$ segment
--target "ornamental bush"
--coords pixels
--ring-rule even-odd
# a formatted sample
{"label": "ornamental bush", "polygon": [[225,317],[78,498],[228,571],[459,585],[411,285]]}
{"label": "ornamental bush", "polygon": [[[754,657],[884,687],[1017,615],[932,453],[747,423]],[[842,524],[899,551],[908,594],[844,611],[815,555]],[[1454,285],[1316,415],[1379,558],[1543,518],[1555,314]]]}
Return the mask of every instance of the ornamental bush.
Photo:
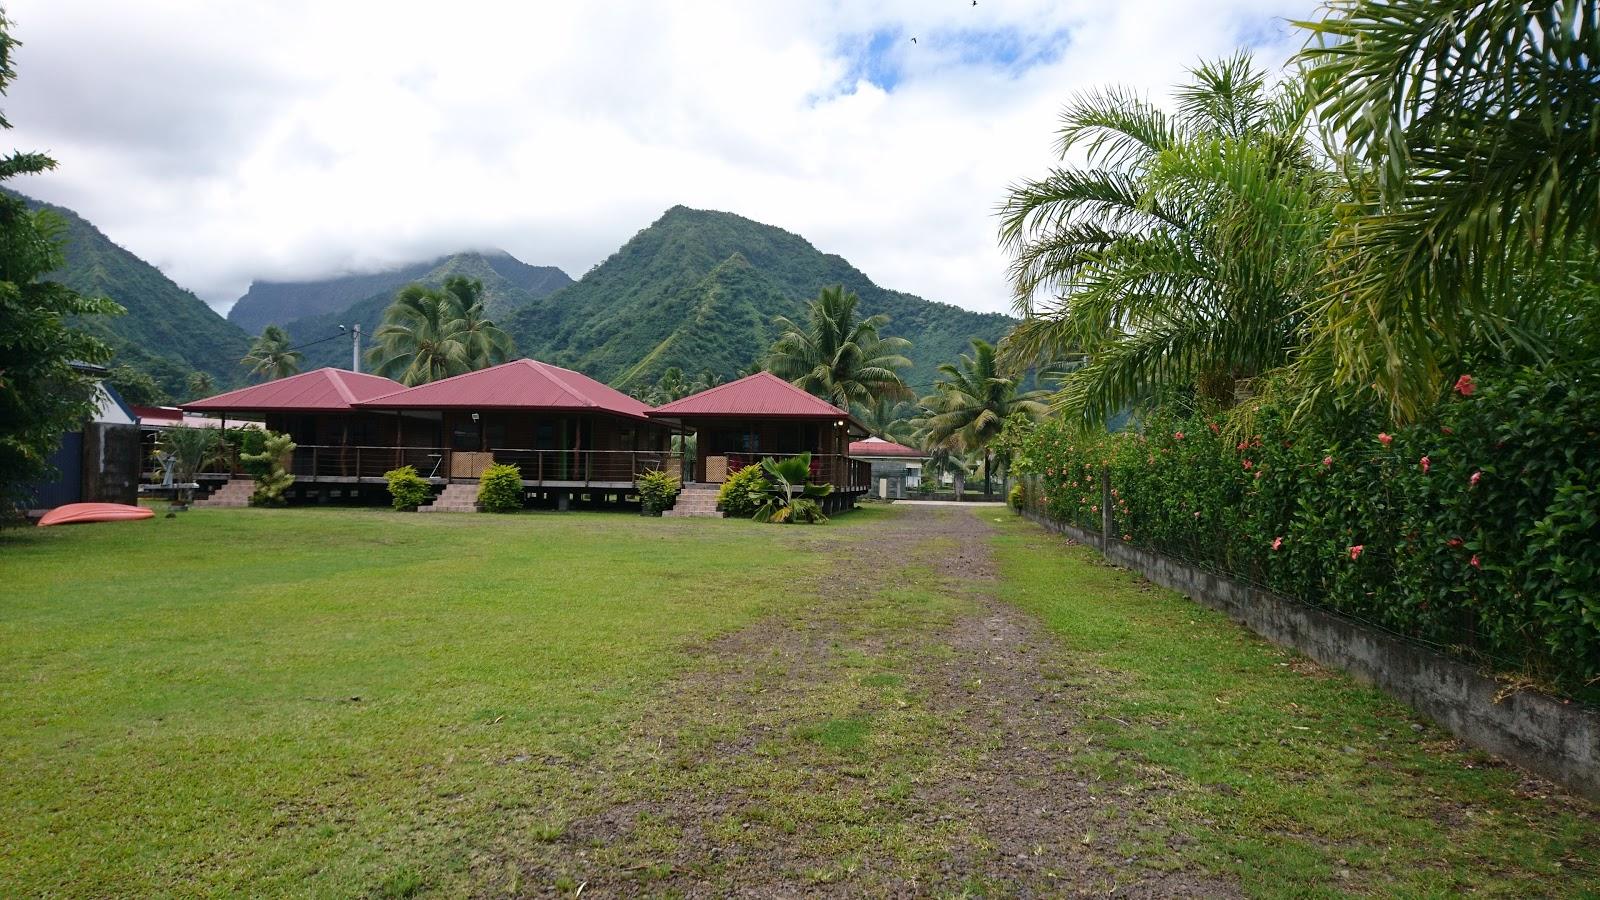
{"label": "ornamental bush", "polygon": [[1499,669],[1529,675],[1561,693],[1600,701],[1600,507],[1600,422],[1600,367],[1588,365],[1481,372],[1463,379],[1422,421],[1394,428],[1365,406],[1334,407],[1290,418],[1286,409],[1261,408],[1248,420],[1181,412],[1146,416],[1137,430],[1082,438],[1055,422],[1012,432],[1017,468],[1035,487],[1025,503],[1057,519],[1097,531],[1100,524],[1100,470],[1109,472],[1114,537],[1383,627]]}
{"label": "ornamental bush", "polygon": [[409,465],[384,473],[392,499],[392,505],[396,510],[413,511],[430,497],[432,491],[429,483],[419,475],[414,467]]}
{"label": "ornamental bush", "polygon": [[769,484],[763,474],[761,466],[744,466],[729,476],[718,491],[718,505],[727,516],[749,518],[764,504]]}
{"label": "ornamental bush", "polygon": [[681,480],[675,475],[660,471],[646,471],[637,477],[635,487],[645,512],[654,515],[672,507],[681,488]]}
{"label": "ornamental bush", "polygon": [[497,464],[486,467],[480,476],[477,500],[482,510],[488,512],[510,512],[522,509],[524,494],[521,471],[516,465]]}

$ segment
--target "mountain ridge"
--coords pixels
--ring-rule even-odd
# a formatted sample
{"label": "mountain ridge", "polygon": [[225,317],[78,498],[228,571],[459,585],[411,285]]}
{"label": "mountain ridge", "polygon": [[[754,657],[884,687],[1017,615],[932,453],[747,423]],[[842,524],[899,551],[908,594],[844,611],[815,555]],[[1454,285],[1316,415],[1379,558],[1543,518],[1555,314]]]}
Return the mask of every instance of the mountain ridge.
{"label": "mountain ridge", "polygon": [[798,319],[823,287],[838,284],[861,295],[861,315],[883,313],[891,318],[885,334],[905,337],[914,342],[906,382],[920,386],[931,382],[938,366],[969,350],[971,337],[996,341],[1016,320],[998,313],[981,313],[880,287],[841,256],[822,252],[799,235],[731,213],[675,205],[573,284],[517,310],[504,324],[524,353],[580,370],[622,389],[641,388],[668,366],[731,377],[764,354],[777,334],[772,321],[780,315]]}
{"label": "mountain ridge", "polygon": [[169,394],[182,395],[188,375],[195,370],[210,374],[219,386],[241,385],[245,374],[238,361],[248,350],[251,338],[190,291],[176,284],[156,267],[121,246],[73,210],[10,191],[33,210],[46,210],[62,223],[64,266],[45,277],[61,282],[84,296],[108,297],[128,310],[122,317],[92,317],[77,323],[109,344],[115,352],[112,365],[128,364],[151,375]]}

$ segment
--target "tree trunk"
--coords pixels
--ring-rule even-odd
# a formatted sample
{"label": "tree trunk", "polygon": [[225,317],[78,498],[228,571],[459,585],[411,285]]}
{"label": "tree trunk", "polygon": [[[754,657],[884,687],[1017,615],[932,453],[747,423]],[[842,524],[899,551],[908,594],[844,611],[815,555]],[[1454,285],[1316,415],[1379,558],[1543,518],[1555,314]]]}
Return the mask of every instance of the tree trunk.
{"label": "tree trunk", "polygon": [[985,448],[984,475],[984,491],[986,499],[992,496],[991,473],[992,475],[991,449]]}

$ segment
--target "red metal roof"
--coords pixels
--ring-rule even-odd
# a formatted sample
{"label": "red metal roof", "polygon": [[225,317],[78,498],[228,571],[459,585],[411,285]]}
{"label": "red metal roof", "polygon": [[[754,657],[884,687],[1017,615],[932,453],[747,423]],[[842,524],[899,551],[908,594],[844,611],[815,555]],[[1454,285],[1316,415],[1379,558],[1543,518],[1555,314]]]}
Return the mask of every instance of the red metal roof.
{"label": "red metal roof", "polygon": [[403,385],[388,378],[328,367],[228,392],[181,405],[185,411],[298,412],[332,412],[349,411],[355,403],[403,389]]}
{"label": "red metal roof", "polygon": [[852,442],[850,446],[850,456],[855,457],[892,457],[925,458],[929,456],[927,452],[876,437],[872,437],[865,440]]}
{"label": "red metal roof", "polygon": [[824,400],[813,395],[768,372],[760,372],[741,379],[708,389],[657,408],[649,414],[655,417],[773,417],[846,419],[848,414]]}
{"label": "red metal roof", "polygon": [[578,372],[525,358],[402,390],[358,404],[365,408],[425,408],[590,410],[643,419],[650,408],[642,402]]}

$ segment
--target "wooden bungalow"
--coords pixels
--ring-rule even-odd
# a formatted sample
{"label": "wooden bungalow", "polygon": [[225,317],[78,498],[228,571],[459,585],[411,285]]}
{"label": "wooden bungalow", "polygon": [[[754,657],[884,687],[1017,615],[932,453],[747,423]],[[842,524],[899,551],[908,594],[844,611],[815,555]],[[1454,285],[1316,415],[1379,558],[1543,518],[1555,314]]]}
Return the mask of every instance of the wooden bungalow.
{"label": "wooden bungalow", "polygon": [[433,425],[433,444],[441,449],[443,460],[437,476],[452,480],[475,480],[490,463],[515,464],[521,469],[525,486],[553,491],[562,504],[573,489],[631,490],[637,475],[649,469],[678,470],[678,458],[671,453],[670,437],[674,427],[648,418],[649,406],[581,373],[530,359],[521,359],[378,397],[358,404],[360,409],[380,414],[423,417]]}
{"label": "wooden bungalow", "polygon": [[649,412],[650,417],[696,433],[696,452],[689,480],[714,484],[722,482],[730,474],[765,457],[784,457],[810,452],[813,481],[831,483],[846,505],[870,488],[870,465],[851,458],[849,451],[852,436],[865,437],[868,431],[850,414],[770,373],[761,372],[664,405]]}

